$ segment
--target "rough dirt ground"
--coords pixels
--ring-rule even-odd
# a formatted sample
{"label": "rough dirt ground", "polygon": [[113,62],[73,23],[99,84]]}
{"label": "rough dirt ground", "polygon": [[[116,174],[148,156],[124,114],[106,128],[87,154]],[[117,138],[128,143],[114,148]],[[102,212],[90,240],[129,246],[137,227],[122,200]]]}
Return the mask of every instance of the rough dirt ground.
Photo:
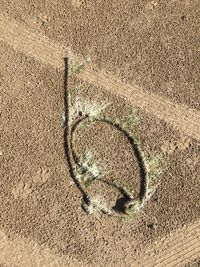
{"label": "rough dirt ground", "polygon": [[[0,1],[0,168],[0,266],[16,266],[144,266],[198,266],[200,255],[200,178],[199,144],[200,104],[198,52],[199,22],[199,5],[198,1],[92,1],[8,1]],[[106,216],[99,219],[87,215],[81,208],[81,194],[71,180],[65,158],[63,144],[63,122],[62,117],[64,109],[64,56],[70,55],[70,50],[81,56],[91,57],[92,63],[80,74],[75,82],[81,89],[77,93],[85,98],[107,101],[110,105],[105,111],[110,117],[124,119],[131,107],[137,107],[140,123],[132,129],[140,139],[143,152],[163,156],[168,166],[160,177],[161,183],[152,199],[146,206],[143,213],[126,223],[121,222],[115,218]],[[131,186],[138,187],[137,167],[132,159],[127,142],[112,129],[104,125],[94,124],[92,129],[81,130],[76,133],[77,150],[89,146],[98,152],[97,157],[109,170],[113,176],[126,177],[130,179],[129,173],[135,173]]]}

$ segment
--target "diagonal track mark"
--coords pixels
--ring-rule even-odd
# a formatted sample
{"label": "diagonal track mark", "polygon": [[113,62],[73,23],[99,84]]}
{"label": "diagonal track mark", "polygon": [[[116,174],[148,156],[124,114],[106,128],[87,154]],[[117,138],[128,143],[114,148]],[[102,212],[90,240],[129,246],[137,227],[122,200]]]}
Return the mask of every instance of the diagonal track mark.
{"label": "diagonal track mark", "polygon": [[145,255],[141,255],[139,261],[140,266],[150,267],[159,266],[159,267],[164,266],[182,266],[191,260],[191,258],[197,258],[200,254],[200,221],[187,226],[175,232],[170,234],[170,236],[158,241],[146,250]]}
{"label": "diagonal track mark", "polygon": [[144,92],[141,88],[135,85],[125,84],[111,75],[102,71],[96,72],[87,69],[80,76],[84,81],[100,86],[109,92],[111,92],[121,96],[122,98],[126,99],[130,102],[135,106],[142,109],[146,112],[154,115],[160,119],[165,121],[170,124],[170,125],[184,134],[195,138],[200,141],[200,133],[199,129],[200,123],[200,113],[191,109],[188,107],[174,103],[167,99],[155,94],[149,92],[149,93]]}
{"label": "diagonal track mark", "polygon": [[[116,94],[128,100],[135,106],[145,111],[154,115],[160,119],[164,120],[177,130],[178,130],[183,134],[193,137],[200,141],[200,133],[199,129],[200,119],[200,112],[193,110],[186,106],[174,103],[167,99],[152,93],[147,93],[137,86],[129,84],[125,84],[121,81],[117,79],[107,72],[99,71],[95,71],[92,69],[86,69],[79,77],[86,82],[103,87],[103,89]],[[25,54],[43,63],[63,70],[64,66],[63,58],[66,56],[67,50],[64,46],[54,42],[46,37],[32,31],[14,21],[0,14],[0,40],[13,47],[15,50]]]}
{"label": "diagonal track mark", "polygon": [[[172,236],[167,239],[166,238],[162,239],[156,243],[153,247],[154,247],[154,250],[158,250],[159,252],[159,261],[160,259],[164,260],[165,259],[167,254],[173,254],[173,251],[182,249],[182,247],[186,245],[193,240],[195,235],[199,232],[200,234],[200,227],[198,224],[194,224],[189,226],[185,229],[185,233],[183,230],[178,234],[178,238],[176,235],[176,233],[175,232],[175,236]],[[148,255],[145,257],[143,257],[143,261],[148,265],[151,261],[150,262],[149,257]],[[167,240],[170,240],[170,250],[168,251],[162,248],[169,245],[169,241]]]}

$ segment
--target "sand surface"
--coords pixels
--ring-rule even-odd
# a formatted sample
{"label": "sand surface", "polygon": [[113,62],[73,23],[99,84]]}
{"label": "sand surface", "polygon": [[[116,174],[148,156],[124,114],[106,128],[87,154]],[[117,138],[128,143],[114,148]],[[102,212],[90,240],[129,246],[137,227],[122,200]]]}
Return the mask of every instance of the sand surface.
{"label": "sand surface", "polygon": [[[199,1],[99,1],[83,1],[79,0],[67,1],[14,1],[8,0],[0,3],[0,186],[0,266],[6,267],[13,266],[82,266],[95,267],[106,266],[110,267],[149,266],[199,266],[200,252],[200,144],[200,102],[198,53],[199,21]],[[65,107],[64,95],[65,89],[72,93],[74,98],[95,103],[103,102],[108,104],[101,114],[125,126],[130,115],[139,119],[138,123],[129,125],[129,131],[140,140],[140,146],[145,155],[162,158],[164,163],[159,179],[160,183],[155,193],[140,213],[125,222],[119,219],[124,216],[117,207],[121,196],[119,192],[99,181],[87,187],[87,194],[93,197],[100,194],[111,207],[116,206],[116,216],[87,214],[81,206],[83,196],[71,177],[65,151],[65,130],[63,118]],[[73,136],[73,146],[78,156],[88,149],[94,152],[95,162],[105,170],[104,181],[112,181],[113,177],[132,191],[134,196],[139,194],[142,181],[137,156],[133,154],[129,140],[113,126],[101,121],[77,128]],[[67,77],[68,85],[66,89],[66,67],[64,58],[74,59],[74,55],[82,59],[89,56],[92,60],[79,75]]]}

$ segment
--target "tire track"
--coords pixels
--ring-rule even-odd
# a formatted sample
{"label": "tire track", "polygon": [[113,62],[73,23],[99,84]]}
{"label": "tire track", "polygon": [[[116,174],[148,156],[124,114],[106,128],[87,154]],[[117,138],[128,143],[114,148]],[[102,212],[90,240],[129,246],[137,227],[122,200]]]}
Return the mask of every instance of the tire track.
{"label": "tire track", "polygon": [[[147,93],[137,86],[133,84],[126,84],[116,78],[107,72],[101,71],[95,71],[91,68],[87,68],[80,76],[82,80],[91,84],[97,85],[109,92],[114,93],[126,99],[135,106],[165,121],[174,128],[183,134],[200,140],[200,132],[199,128],[200,122],[200,112],[191,109],[184,105],[179,105],[167,99],[152,93]],[[45,64],[64,70],[64,62],[63,58],[66,56],[69,49],[57,43],[38,33],[33,32],[24,26],[19,24],[13,20],[2,15],[0,15],[0,40],[13,47],[15,50],[25,54]]]}
{"label": "tire track", "polygon": [[[167,242],[163,244],[161,248],[160,247],[161,253],[159,250],[159,252],[155,259],[153,258],[152,262],[146,259],[145,266],[164,266],[168,266],[171,262],[176,261],[183,258],[181,257],[185,255],[186,255],[190,252],[191,246],[197,247],[195,245],[199,246],[199,236],[198,234],[198,238],[192,238],[190,237],[196,235],[197,231],[199,232],[199,228],[197,229],[196,227],[195,231],[189,232],[189,235],[185,235],[185,237],[181,236],[181,235],[177,237],[178,236],[173,237],[173,240],[177,242],[172,247],[171,243],[172,243],[171,239],[167,240]],[[177,259],[178,254],[179,258]]]}
{"label": "tire track", "polygon": [[[177,266],[184,267],[182,266],[186,267],[185,264],[190,263],[191,264],[192,262],[193,261],[199,259],[199,255],[196,254],[199,252],[194,251],[196,252],[192,251],[191,255],[187,255],[189,254],[186,255],[190,257],[190,261],[185,262],[185,258],[183,259],[177,264],[174,266],[177,267]],[[191,266],[193,265],[189,265]]]}
{"label": "tire track", "polygon": [[63,59],[66,56],[67,50],[64,46],[60,45],[45,37],[38,33],[28,30],[26,27],[19,24],[13,20],[0,14],[0,40],[4,42],[13,47],[13,49],[17,51],[27,55],[45,64],[50,65],[57,68],[64,68],[64,64]]}
{"label": "tire track", "polygon": [[143,110],[148,113],[152,114],[160,119],[165,121],[178,130],[186,135],[196,138],[198,140],[200,140],[200,132],[199,128],[200,124],[200,113],[197,111],[195,111],[186,106],[174,103],[167,99],[149,92],[148,94],[139,87],[135,85],[125,84],[108,73],[103,72],[103,71],[95,73],[90,70],[86,69],[83,74],[79,76],[86,82],[97,85],[105,89],[106,91],[114,93],[119,95],[130,102],[135,106]]}
{"label": "tire track", "polygon": [[195,259],[200,256],[200,222],[198,222],[183,228],[174,233],[171,233],[169,237],[160,240],[153,244],[146,250],[145,255],[141,255],[138,261],[138,266],[153,267],[162,267],[183,266],[187,263],[193,259]]}
{"label": "tire track", "polygon": [[[175,255],[173,252],[173,255],[166,258],[154,266],[157,267],[162,267],[174,265],[179,263],[181,259],[181,261],[183,261],[183,257],[186,257],[186,259],[190,259],[189,255],[194,252],[194,250],[198,249],[199,252],[200,250],[199,241],[196,242],[195,243],[193,239],[191,242],[184,243],[184,246],[180,247],[177,249],[178,251]],[[190,250],[187,248],[190,247]],[[181,249],[181,251],[178,250]],[[191,249],[192,246],[192,251]]]}
{"label": "tire track", "polygon": [[[200,222],[182,228],[175,233],[171,233],[169,237],[166,237],[151,245],[150,249],[147,249],[145,254],[136,262],[132,262],[131,266],[160,267],[175,267],[173,266],[183,267],[187,263],[199,257],[200,255]],[[90,267],[85,263],[80,263],[74,259],[72,264],[72,257],[65,255],[57,255],[47,248],[34,242],[34,241],[15,235],[10,238],[4,232],[0,231],[0,264],[4,264],[9,267],[17,267],[36,266],[40,267],[44,266],[61,267],[75,267],[73,266],[81,267],[85,266]],[[171,243],[176,241],[176,245],[171,247]],[[171,253],[171,257],[166,258],[164,257]],[[191,235],[195,238],[190,239]],[[186,242],[189,237],[190,241]]]}
{"label": "tire track", "polygon": [[[193,241],[193,237],[195,233],[195,236],[198,231],[200,234],[200,230],[199,226],[193,225],[192,224],[192,228],[188,229],[190,230],[187,235],[182,233],[179,233],[179,237],[178,241],[179,241],[177,244],[177,238],[173,237],[172,238],[170,241],[170,247],[171,251],[169,251],[169,255],[170,254],[172,250],[173,251],[177,249],[179,249],[180,246],[182,250],[183,248],[183,246],[187,245],[189,242]],[[165,244],[167,246],[165,238],[158,242],[157,246],[155,245],[154,249],[160,250],[160,257],[163,259],[161,260],[165,260],[166,256]],[[146,264],[150,263],[149,262],[148,255],[146,258]],[[162,241],[162,247],[160,246],[161,244]],[[163,251],[161,254],[161,250]],[[187,239],[185,237],[186,235]],[[161,261],[158,262],[161,263]],[[187,232],[187,229],[186,230]]]}
{"label": "tire track", "polygon": [[[196,255],[200,252],[200,248],[199,243],[198,241],[198,246],[193,246],[191,250],[186,252],[183,256],[182,254],[180,259],[180,256],[177,260],[177,258],[169,262],[167,266],[182,266],[180,265],[185,264],[191,261],[192,260],[191,257],[194,257],[194,259],[198,256]],[[160,265],[161,266],[165,267],[167,265],[162,265],[164,264]]]}

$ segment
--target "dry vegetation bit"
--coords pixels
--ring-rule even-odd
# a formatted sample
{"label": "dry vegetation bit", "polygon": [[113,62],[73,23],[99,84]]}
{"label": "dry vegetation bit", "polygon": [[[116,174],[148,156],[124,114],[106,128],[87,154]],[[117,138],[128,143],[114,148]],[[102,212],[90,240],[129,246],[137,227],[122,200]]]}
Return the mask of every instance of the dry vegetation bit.
{"label": "dry vegetation bit", "polygon": [[79,117],[83,117],[83,118],[87,116],[91,118],[98,118],[100,114],[109,104],[104,102],[100,103],[96,101],[92,100],[94,101],[78,97],[80,98],[76,98],[73,104],[74,105],[70,105],[69,116],[69,124],[71,125],[74,120]]}
{"label": "dry vegetation bit", "polygon": [[135,126],[137,126],[139,124],[140,120],[138,113],[138,110],[135,108],[129,108],[128,112],[127,112],[126,116],[123,117],[125,118],[122,118],[121,122],[119,122],[122,126],[127,132],[131,132]]}
{"label": "dry vegetation bit", "polygon": [[92,159],[92,155],[91,151],[86,151],[81,154],[79,158],[75,173],[77,178],[79,182],[82,182],[87,186],[91,185],[94,180],[99,179],[105,174],[105,171],[95,163]]}
{"label": "dry vegetation bit", "polygon": [[84,201],[82,205],[85,210],[88,214],[93,214],[98,218],[102,213],[106,214],[111,215],[111,211],[108,207],[105,201],[102,196],[98,195],[91,199],[90,198],[89,204],[86,204]]}
{"label": "dry vegetation bit", "polygon": [[71,58],[70,62],[71,60],[71,62],[69,70],[69,75],[75,75],[81,73],[82,69],[83,70],[87,64],[91,62],[91,61],[90,57],[84,58],[86,59],[81,60],[77,58],[76,59],[74,55],[72,52]]}

